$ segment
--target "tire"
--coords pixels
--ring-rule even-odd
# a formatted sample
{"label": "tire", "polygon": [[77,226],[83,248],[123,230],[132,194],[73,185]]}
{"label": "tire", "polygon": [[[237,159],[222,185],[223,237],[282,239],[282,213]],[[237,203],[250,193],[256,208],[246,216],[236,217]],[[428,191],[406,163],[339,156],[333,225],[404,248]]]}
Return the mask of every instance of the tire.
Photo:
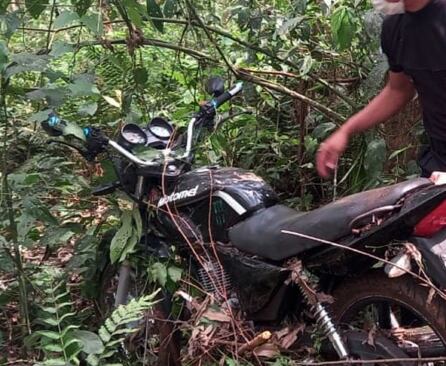
{"label": "tire", "polygon": [[431,331],[438,341],[437,344],[439,352],[444,356],[446,352],[446,301],[436,295],[429,304],[427,300],[429,297],[429,289],[417,283],[411,276],[407,275],[393,279],[388,278],[383,272],[374,271],[355,279],[347,279],[332,293],[335,300],[331,307],[333,317],[337,324],[341,326],[346,324],[351,325],[359,311],[365,306],[382,302],[397,306],[401,309],[401,313],[408,314],[410,311],[414,323],[418,321],[425,325],[430,327]]}

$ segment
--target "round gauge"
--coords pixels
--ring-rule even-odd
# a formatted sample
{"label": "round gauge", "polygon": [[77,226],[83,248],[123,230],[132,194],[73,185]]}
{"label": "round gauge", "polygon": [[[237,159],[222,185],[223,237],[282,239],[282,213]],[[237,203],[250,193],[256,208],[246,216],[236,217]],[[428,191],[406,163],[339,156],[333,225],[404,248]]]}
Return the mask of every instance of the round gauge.
{"label": "round gauge", "polygon": [[129,144],[134,145],[145,145],[147,142],[147,136],[143,130],[138,126],[135,124],[126,124],[126,125],[122,127],[121,133],[121,137]]}
{"label": "round gauge", "polygon": [[148,128],[149,132],[155,136],[156,137],[162,140],[168,140],[171,136],[174,130],[172,126],[164,119],[160,117],[155,117],[157,118],[152,119],[147,128]]}

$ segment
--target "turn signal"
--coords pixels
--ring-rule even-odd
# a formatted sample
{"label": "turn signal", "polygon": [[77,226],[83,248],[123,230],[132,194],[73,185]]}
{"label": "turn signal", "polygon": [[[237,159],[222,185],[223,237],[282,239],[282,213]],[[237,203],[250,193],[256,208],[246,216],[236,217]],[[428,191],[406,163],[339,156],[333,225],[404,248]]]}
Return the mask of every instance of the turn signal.
{"label": "turn signal", "polygon": [[442,230],[446,227],[446,201],[443,201],[441,204],[425,217],[415,226],[414,233],[415,236],[424,237],[430,237]]}

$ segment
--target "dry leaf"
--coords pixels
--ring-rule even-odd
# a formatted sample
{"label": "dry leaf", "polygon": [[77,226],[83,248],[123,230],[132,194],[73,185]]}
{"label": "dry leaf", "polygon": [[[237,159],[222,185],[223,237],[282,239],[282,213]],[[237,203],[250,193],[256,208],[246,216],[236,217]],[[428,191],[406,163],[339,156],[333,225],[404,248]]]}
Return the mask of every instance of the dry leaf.
{"label": "dry leaf", "polygon": [[293,329],[286,328],[288,329],[288,333],[282,337],[281,338],[279,344],[279,346],[283,349],[287,349],[289,348],[296,342],[298,333],[303,331],[305,327],[304,325],[300,325],[300,326],[292,328]]}
{"label": "dry leaf", "polygon": [[223,322],[230,322],[231,320],[230,316],[222,312],[216,310],[210,309],[209,309],[205,312],[204,312],[202,316],[212,321]]}
{"label": "dry leaf", "polygon": [[253,350],[253,354],[258,357],[271,358],[277,357],[280,353],[279,349],[276,344],[270,343],[266,343],[262,345],[257,347]]}

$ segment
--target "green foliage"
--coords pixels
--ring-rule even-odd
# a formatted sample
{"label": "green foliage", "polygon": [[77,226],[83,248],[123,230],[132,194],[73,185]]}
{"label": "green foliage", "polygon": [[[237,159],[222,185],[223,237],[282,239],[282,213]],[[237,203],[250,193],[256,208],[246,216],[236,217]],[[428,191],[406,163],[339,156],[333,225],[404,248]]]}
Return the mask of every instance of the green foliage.
{"label": "green foliage", "polygon": [[99,337],[95,337],[90,334],[84,340],[85,343],[94,339],[94,344],[90,344],[94,352],[90,353],[87,359],[89,365],[93,366],[108,365],[107,360],[111,358],[117,351],[120,345],[128,335],[136,331],[138,328],[130,324],[137,324],[141,320],[145,311],[151,308],[154,304],[154,298],[158,295],[158,291],[150,295],[142,297],[138,299],[132,299],[128,304],[119,306],[105,322],[98,332]]}
{"label": "green foliage", "polygon": [[115,263],[119,261],[123,261],[134,249],[142,233],[142,226],[141,217],[138,209],[136,208],[132,211],[126,210],[122,212],[121,221],[121,226],[112,240],[110,247],[110,255],[111,263]]}
{"label": "green foliage", "polygon": [[341,6],[334,11],[331,18],[331,23],[333,36],[336,43],[340,50],[343,50],[351,46],[352,41],[356,30],[356,23],[354,19],[354,15],[352,10],[345,6]]}
{"label": "green foliage", "polygon": [[33,282],[42,292],[39,305],[41,311],[39,316],[37,317],[36,322],[41,323],[46,329],[36,331],[33,336],[39,339],[38,347],[45,353],[45,360],[39,365],[46,366],[61,366],[69,364],[79,365],[80,363],[78,356],[82,348],[79,339],[75,336],[75,331],[79,326],[74,324],[73,320],[76,313],[73,310],[73,303],[70,299],[69,294],[65,286],[65,280],[61,271],[53,268],[45,268],[37,274]]}
{"label": "green foliage", "polygon": [[[157,18],[163,18],[163,14],[161,8],[158,4],[156,0],[147,0],[147,11],[149,16]],[[164,24],[162,21],[158,20],[152,19],[152,22],[155,28],[162,33],[164,32]]]}
{"label": "green foliage", "polygon": [[[177,264],[158,262],[141,265],[134,254],[142,229],[140,214],[125,209],[119,218],[116,207],[128,207],[119,196],[92,200],[90,190],[93,169],[80,161],[79,156],[66,148],[49,145],[38,125],[54,110],[68,121],[65,133],[83,139],[83,132],[72,125],[99,127],[113,137],[125,121],[145,125],[153,116],[163,115],[181,130],[199,101],[209,98],[204,92],[204,80],[215,73],[226,77],[228,86],[235,81],[219,51],[223,52],[231,67],[255,70],[254,75],[299,93],[339,114],[342,118],[336,119],[313,106],[301,103],[289,94],[246,82],[243,96],[220,112],[223,119],[234,113],[240,115],[227,121],[197,148],[197,163],[236,166],[253,170],[268,181],[286,203],[307,210],[332,199],[333,192],[343,195],[402,177],[414,171],[403,159],[407,150],[389,152],[381,132],[370,133],[365,139],[355,139],[340,164],[336,188],[332,182],[321,182],[314,170],[314,155],[319,143],[381,88],[385,79],[387,64],[379,52],[379,35],[381,19],[366,2],[342,0],[336,2],[243,0],[197,1],[191,3],[212,36],[210,40],[184,2],[176,0],[154,1],[94,2],[90,0],[57,1],[31,0],[11,5],[10,0],[0,0],[0,134],[1,138],[0,247],[0,275],[6,276],[7,287],[0,295],[0,305],[19,304],[21,334],[34,333],[47,363],[73,362],[88,354],[92,363],[114,362],[106,354],[117,348],[128,327],[129,320],[112,319],[95,335],[95,305],[109,257],[114,264],[129,259],[136,264],[138,274],[145,280],[172,289],[183,273]],[[47,266],[38,266],[28,259],[38,255],[44,263],[71,255],[68,264],[57,263],[65,273],[51,274]],[[77,301],[84,307],[73,316],[74,305],[63,282],[74,275]],[[100,183],[115,179],[113,169],[104,164]],[[394,172],[385,171],[386,153],[399,162]],[[100,240],[100,234],[116,226],[111,240]],[[157,46],[139,44],[141,34],[148,40],[159,41]],[[34,297],[42,301],[37,311],[32,305]],[[175,19],[176,23],[160,21],[162,17]]]}

